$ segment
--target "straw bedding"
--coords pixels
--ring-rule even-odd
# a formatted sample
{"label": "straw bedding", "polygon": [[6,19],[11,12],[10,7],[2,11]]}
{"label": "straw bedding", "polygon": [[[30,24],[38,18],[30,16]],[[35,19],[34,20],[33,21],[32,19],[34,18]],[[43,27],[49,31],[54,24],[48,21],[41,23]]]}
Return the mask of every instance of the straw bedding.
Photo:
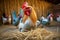
{"label": "straw bedding", "polygon": [[0,40],[54,40],[52,39],[56,37],[56,35],[55,34],[51,32],[46,30],[43,28],[37,28],[37,29],[26,32],[21,32],[17,30],[9,31],[6,32],[1,34],[0,36]]}

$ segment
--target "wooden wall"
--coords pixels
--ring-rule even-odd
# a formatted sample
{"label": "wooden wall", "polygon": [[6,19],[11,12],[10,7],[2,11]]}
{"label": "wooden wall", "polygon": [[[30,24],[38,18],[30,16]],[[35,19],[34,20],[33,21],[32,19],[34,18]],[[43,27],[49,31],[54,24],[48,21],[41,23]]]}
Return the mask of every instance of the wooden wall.
{"label": "wooden wall", "polygon": [[27,1],[29,4],[30,5],[34,8],[37,14],[38,18],[42,15],[46,16],[46,15],[48,11],[52,5],[52,4],[44,1],[36,0],[4,0],[3,4],[4,2],[4,9],[7,16],[9,16],[11,14],[12,10],[16,10],[17,14],[18,14],[21,7],[24,2]]}
{"label": "wooden wall", "polygon": [[2,15],[4,7],[3,8],[4,4],[3,6],[3,0],[0,0],[0,25],[2,25]]}
{"label": "wooden wall", "polygon": [[0,17],[2,12],[3,12],[4,6],[3,0],[0,0]]}

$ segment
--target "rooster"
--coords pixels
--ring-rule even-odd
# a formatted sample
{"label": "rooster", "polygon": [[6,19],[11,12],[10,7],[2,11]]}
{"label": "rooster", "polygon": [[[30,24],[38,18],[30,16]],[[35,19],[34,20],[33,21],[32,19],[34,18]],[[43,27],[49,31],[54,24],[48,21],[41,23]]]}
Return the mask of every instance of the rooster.
{"label": "rooster", "polygon": [[24,15],[21,19],[19,24],[18,27],[21,32],[26,31],[24,30],[29,29],[33,26],[34,28],[34,26],[38,24],[36,24],[37,20],[37,16],[35,10],[34,11],[33,7],[27,5],[29,4],[26,2],[22,5],[23,12],[24,10]]}

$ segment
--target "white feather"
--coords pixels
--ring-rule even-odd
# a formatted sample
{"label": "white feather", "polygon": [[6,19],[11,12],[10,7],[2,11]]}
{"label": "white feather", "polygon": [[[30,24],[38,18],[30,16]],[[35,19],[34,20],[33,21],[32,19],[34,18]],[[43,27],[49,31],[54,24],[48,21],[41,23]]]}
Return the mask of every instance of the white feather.
{"label": "white feather", "polygon": [[18,26],[19,30],[22,32],[26,30],[26,28],[31,27],[33,24],[30,18],[29,18],[24,22],[26,23],[24,23],[20,21],[19,25]]}

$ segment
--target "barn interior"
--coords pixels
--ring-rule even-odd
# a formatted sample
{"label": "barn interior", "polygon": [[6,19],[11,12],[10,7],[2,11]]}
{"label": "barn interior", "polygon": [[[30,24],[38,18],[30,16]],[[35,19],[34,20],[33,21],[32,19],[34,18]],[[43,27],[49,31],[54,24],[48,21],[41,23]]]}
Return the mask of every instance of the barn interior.
{"label": "barn interior", "polygon": [[[0,0],[0,40],[60,40],[60,35],[59,34],[60,34],[60,1],[59,0]],[[20,20],[14,24],[13,23],[15,20],[13,20],[15,18],[16,19],[16,17],[19,17],[20,10],[21,9],[24,2],[27,2],[29,6],[30,5],[31,7],[33,7],[32,11],[34,9],[37,16],[37,20],[40,21],[37,23],[38,26],[36,27],[36,25],[34,27],[32,27],[27,30],[27,32],[26,31],[22,32],[20,31],[20,28],[18,28],[22,26],[23,27],[23,25],[19,25],[20,22]],[[15,13],[16,12],[16,15],[15,15],[16,17],[13,18],[12,15],[14,15],[13,13]],[[40,20],[42,16],[45,18],[45,19],[43,19],[44,21]],[[35,18],[34,15],[32,16],[34,20],[33,21],[35,20]],[[48,20],[48,23],[45,23],[45,22],[47,22],[47,21],[45,21],[45,19]],[[49,18],[49,21],[48,18]],[[14,11],[16,11],[14,12]],[[51,14],[53,14],[51,15]],[[50,20],[51,19],[51,20]],[[45,23],[45,24],[44,23]],[[28,24],[27,25],[28,25]]]}

